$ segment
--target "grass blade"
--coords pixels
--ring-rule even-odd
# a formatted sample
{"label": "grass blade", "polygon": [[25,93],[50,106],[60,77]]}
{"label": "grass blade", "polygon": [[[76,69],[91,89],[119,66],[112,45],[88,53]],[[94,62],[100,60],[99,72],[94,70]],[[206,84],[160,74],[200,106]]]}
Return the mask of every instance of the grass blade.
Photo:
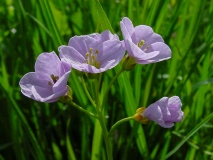
{"label": "grass blade", "polygon": [[208,116],[202,121],[194,128],[190,131],[184,139],[172,150],[165,156],[165,159],[169,158],[169,157],[175,153],[187,140],[193,135],[206,123],[213,117],[213,113],[212,113]]}

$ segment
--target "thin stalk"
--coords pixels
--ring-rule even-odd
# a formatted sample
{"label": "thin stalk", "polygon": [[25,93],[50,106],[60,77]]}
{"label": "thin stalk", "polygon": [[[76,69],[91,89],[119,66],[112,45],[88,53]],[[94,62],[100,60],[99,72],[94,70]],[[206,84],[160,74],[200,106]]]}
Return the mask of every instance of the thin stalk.
{"label": "thin stalk", "polygon": [[71,102],[71,105],[75,107],[79,110],[87,114],[96,118],[98,118],[96,115],[86,110],[75,103],[73,102]]}
{"label": "thin stalk", "polygon": [[112,150],[109,137],[108,136],[108,132],[104,118],[104,116],[101,110],[100,100],[99,93],[99,87],[101,86],[97,85],[100,80],[101,79],[97,79],[95,80],[94,81],[93,86],[95,90],[95,94],[96,104],[97,107],[96,108],[98,115],[99,122],[102,129],[102,131],[105,143],[107,155],[107,159],[109,160],[113,160],[112,154]]}
{"label": "thin stalk", "polygon": [[113,78],[112,80],[108,86],[106,92],[105,91],[103,98],[102,105],[102,107],[104,103],[105,103],[107,95],[112,85],[117,78],[124,70],[122,67]]}
{"label": "thin stalk", "polygon": [[89,93],[84,80],[83,76],[81,76],[82,84],[86,94],[92,105],[96,108],[96,105],[94,101],[90,95],[90,93]]}
{"label": "thin stalk", "polygon": [[115,123],[111,128],[108,134],[110,136],[114,130],[115,130],[117,126],[123,123],[134,119],[133,116],[132,117],[128,117],[120,120]]}
{"label": "thin stalk", "polygon": [[101,111],[98,112],[98,117],[103,133],[102,131],[105,143],[108,160],[113,160],[112,154],[112,150],[109,137],[108,131],[106,127],[105,120],[104,122],[104,117]]}

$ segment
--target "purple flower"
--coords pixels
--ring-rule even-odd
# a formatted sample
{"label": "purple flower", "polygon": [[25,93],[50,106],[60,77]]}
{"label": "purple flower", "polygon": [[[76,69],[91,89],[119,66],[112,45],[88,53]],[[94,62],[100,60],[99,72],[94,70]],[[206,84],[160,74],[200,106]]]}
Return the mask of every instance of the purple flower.
{"label": "purple flower", "polygon": [[111,32],[107,30],[98,35],[97,33],[93,34],[80,36],[76,36],[72,37],[69,41],[68,46],[60,46],[59,49],[61,59],[72,65],[72,67],[80,71],[92,73],[98,73],[103,72],[114,67],[120,62],[123,57],[125,52],[125,48],[122,46],[122,42],[121,42],[116,34],[114,35],[110,33]]}
{"label": "purple flower", "polygon": [[178,96],[174,96],[170,98],[166,97],[164,97],[162,98],[156,102],[152,104],[147,108],[145,110],[142,114],[142,117],[144,117],[151,120],[156,122],[157,123],[161,126],[165,128],[170,128],[175,125],[174,124],[173,122],[178,122],[182,120],[184,115],[183,111],[181,109],[182,104]]}
{"label": "purple flower", "polygon": [[21,92],[26,96],[35,100],[42,102],[52,102],[57,101],[59,97],[65,96],[69,90],[69,88],[67,85],[68,78],[71,71],[71,66],[64,62],[59,59],[55,52],[50,52],[52,53],[43,53],[39,55],[36,61],[35,66],[35,72],[30,72],[24,75],[21,79],[19,83],[19,84],[21,88]]}
{"label": "purple flower", "polygon": [[121,28],[124,39],[125,46],[128,52],[128,56],[134,58],[134,62],[131,59],[131,63],[136,63],[143,64],[153,63],[165,60],[171,58],[171,51],[169,47],[164,43],[164,41],[161,36],[155,33],[154,32],[151,27],[145,25],[141,25],[134,27],[130,19],[126,17],[124,17],[120,23]]}

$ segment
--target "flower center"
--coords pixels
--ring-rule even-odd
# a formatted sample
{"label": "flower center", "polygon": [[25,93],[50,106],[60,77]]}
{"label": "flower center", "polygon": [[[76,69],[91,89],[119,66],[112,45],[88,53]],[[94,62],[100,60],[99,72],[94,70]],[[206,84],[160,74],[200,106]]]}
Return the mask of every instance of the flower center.
{"label": "flower center", "polygon": [[98,56],[99,52],[98,50],[95,50],[95,52],[93,52],[93,48],[91,48],[88,50],[90,51],[85,54],[86,58],[86,63],[93,66],[97,68],[100,68],[100,63],[97,59],[97,54]]}
{"label": "flower center", "polygon": [[[142,48],[145,44],[145,40],[142,39],[141,41],[137,43],[137,46],[142,49]],[[143,51],[147,51],[149,47],[150,46],[146,46],[144,50],[143,48]]]}
{"label": "flower center", "polygon": [[[59,78],[59,76],[56,76],[52,74],[50,76],[53,81],[54,85],[56,83]],[[48,85],[52,86],[53,85],[51,81],[48,81]]]}

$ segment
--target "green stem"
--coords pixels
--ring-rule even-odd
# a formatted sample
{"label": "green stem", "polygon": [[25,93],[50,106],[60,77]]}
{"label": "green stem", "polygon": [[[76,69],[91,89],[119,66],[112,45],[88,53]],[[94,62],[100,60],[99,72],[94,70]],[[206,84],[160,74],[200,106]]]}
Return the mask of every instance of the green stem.
{"label": "green stem", "polygon": [[100,125],[101,126],[104,139],[106,148],[107,155],[107,159],[109,160],[113,160],[112,154],[112,150],[109,137],[108,134],[108,132],[104,118],[104,114],[101,110],[100,97],[99,92],[99,88],[100,86],[98,82],[100,82],[100,79],[96,79],[93,84],[95,91],[96,107],[97,105],[96,110],[98,114],[98,118]]}
{"label": "green stem", "polygon": [[117,126],[121,124],[122,123],[126,122],[127,121],[133,120],[134,119],[133,116],[132,117],[128,117],[120,120],[115,123],[111,128],[108,134],[110,136]]}
{"label": "green stem", "polygon": [[106,148],[107,155],[107,159],[109,160],[113,160],[112,153],[112,148],[110,142],[108,131],[106,127],[105,120],[104,122],[104,117],[101,111],[98,112],[98,117],[103,133],[102,131],[104,139]]}
{"label": "green stem", "polygon": [[98,118],[96,115],[86,110],[75,103],[73,102],[71,102],[71,105],[75,107],[81,111],[87,114],[96,118]]}
{"label": "green stem", "polygon": [[90,94],[87,89],[83,76],[81,78],[83,87],[88,98],[93,106],[96,108],[96,105],[94,101],[90,95]]}
{"label": "green stem", "polygon": [[107,95],[112,85],[117,78],[124,70],[122,67],[113,78],[109,85],[108,86],[108,87],[103,97],[102,105],[102,107],[104,103],[105,103]]}

